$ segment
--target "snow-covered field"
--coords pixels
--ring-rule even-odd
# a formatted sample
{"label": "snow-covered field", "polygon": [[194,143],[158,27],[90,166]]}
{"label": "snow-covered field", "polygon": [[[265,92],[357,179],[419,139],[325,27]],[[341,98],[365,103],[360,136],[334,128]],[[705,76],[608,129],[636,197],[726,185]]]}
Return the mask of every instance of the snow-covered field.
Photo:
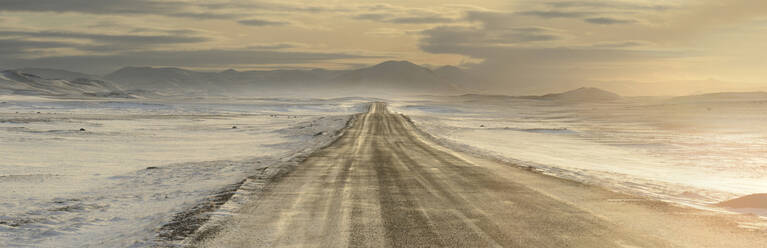
{"label": "snow-covered field", "polygon": [[0,96],[0,218],[0,247],[129,247],[143,247],[152,245],[160,227],[176,213],[196,204],[206,197],[229,185],[239,182],[259,168],[282,161],[298,151],[317,148],[333,140],[336,130],[343,128],[351,114],[364,111],[368,100],[351,98],[323,100],[271,99],[181,99],[161,101],[119,100],[60,100],[26,96]]}
{"label": "snow-covered field", "polygon": [[[353,113],[362,112],[372,99],[344,98],[326,100],[265,98],[241,99],[209,98],[154,100],[71,100],[23,96],[0,96],[0,190],[0,247],[146,247],[155,243],[158,229],[177,213],[202,202],[205,198],[269,165],[278,164],[297,152],[317,148],[331,141]],[[470,97],[466,96],[393,101],[389,109],[406,114],[423,130],[452,148],[533,167],[544,173],[603,186],[611,189],[699,207],[747,194],[764,193],[767,185],[767,115],[763,115],[764,101],[676,103],[660,99],[631,98],[610,103],[579,103],[499,97]]]}
{"label": "snow-covered field", "polygon": [[661,99],[633,98],[607,103],[578,103],[499,97],[462,97],[434,98],[430,100],[405,100],[394,103],[391,109],[408,115],[423,130],[450,147],[535,168],[544,173],[607,187],[613,190],[642,195],[657,199],[704,208],[710,204],[744,195],[767,192],[767,116],[764,112],[765,101],[751,101],[676,103]]}

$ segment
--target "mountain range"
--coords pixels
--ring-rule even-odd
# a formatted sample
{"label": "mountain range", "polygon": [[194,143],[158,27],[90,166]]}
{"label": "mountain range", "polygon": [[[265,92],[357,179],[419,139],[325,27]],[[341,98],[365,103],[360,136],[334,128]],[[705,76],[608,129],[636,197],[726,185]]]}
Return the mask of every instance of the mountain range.
{"label": "mountain range", "polygon": [[323,69],[299,70],[242,71],[228,70],[214,72],[189,70],[178,68],[125,67],[103,76],[98,76],[56,69],[34,68],[25,68],[2,71],[0,78],[0,92],[57,96],[70,95],[129,95],[144,92],[153,92],[161,94],[238,94],[304,92],[372,95],[385,93],[436,94],[457,94],[463,92],[460,80],[470,78],[462,69],[450,66],[438,68],[434,70],[405,61],[388,61],[373,66],[351,70],[327,70]]}
{"label": "mountain range", "polygon": [[[146,90],[227,93],[250,93],[254,91],[267,92],[302,91],[355,93],[366,92],[374,93],[389,92],[393,93],[400,92],[422,94],[452,94],[460,92],[460,87],[456,83],[446,79],[451,76],[441,74],[443,70],[433,70],[405,61],[388,61],[369,67],[352,70],[326,70],[322,69],[304,70],[241,71],[229,70],[217,72],[207,72],[193,71],[175,68],[126,67],[102,77],[127,89],[142,89]],[[465,73],[461,71],[456,73]]]}
{"label": "mountain range", "polygon": [[[381,96],[389,93],[399,95],[405,94],[416,95],[460,95],[464,98],[501,99],[513,98],[522,99],[551,100],[570,102],[595,102],[619,100],[623,98],[617,94],[597,88],[585,87],[565,92],[535,96],[517,96],[465,94],[477,89],[472,86],[482,78],[457,67],[448,66],[432,69],[405,61],[387,61],[373,66],[350,70],[327,70],[323,69],[301,70],[264,70],[244,71],[228,70],[212,72],[208,71],[196,71],[177,68],[125,67],[103,76],[91,75],[63,70],[40,68],[25,68],[9,70],[0,70],[0,94],[15,94],[66,97],[92,96],[97,97],[151,97],[161,95],[257,95],[284,94],[299,95],[311,93],[328,96],[356,95],[361,96]],[[767,92],[736,92],[734,93],[716,93],[672,98],[670,102],[692,102],[738,100],[748,99],[767,100]]]}
{"label": "mountain range", "polygon": [[125,91],[117,85],[111,82],[92,78],[87,78],[72,72],[43,69],[36,69],[38,73],[49,75],[45,77],[39,75],[23,72],[28,70],[4,70],[0,71],[0,94],[33,95],[68,97],[90,96],[97,97],[132,97],[131,94]]}

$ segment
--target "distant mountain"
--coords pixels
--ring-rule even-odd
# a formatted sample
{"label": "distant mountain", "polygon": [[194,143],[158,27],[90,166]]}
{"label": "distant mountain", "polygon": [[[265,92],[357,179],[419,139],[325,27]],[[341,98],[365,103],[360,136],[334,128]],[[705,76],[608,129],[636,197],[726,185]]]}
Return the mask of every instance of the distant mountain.
{"label": "distant mountain", "polygon": [[751,101],[767,101],[767,92],[721,92],[719,93],[712,93],[706,94],[685,96],[675,97],[669,100],[670,102],[681,103],[709,102],[728,102]]}
{"label": "distant mountain", "polygon": [[161,91],[172,93],[234,94],[246,93],[250,91],[260,91],[293,90],[310,87],[319,87],[337,74],[335,71],[317,69],[313,70],[284,70],[262,71],[245,71],[227,70],[219,72],[203,72],[174,68],[130,67],[125,67],[103,77],[127,89],[135,89]]}
{"label": "distant mountain", "polygon": [[486,84],[485,79],[477,75],[469,73],[465,70],[455,66],[447,65],[448,66],[443,66],[433,70],[436,75],[441,79],[449,82],[463,89],[478,90],[488,90],[480,87],[480,85]]}
{"label": "distant mountain", "polygon": [[453,66],[449,65],[447,66],[443,66],[433,70],[434,73],[440,77],[446,79],[454,80],[456,78],[460,78],[466,76],[466,73],[460,68]]}
{"label": "distant mountain", "polygon": [[326,70],[322,69],[300,70],[239,71],[231,69],[222,71],[197,71],[168,67],[163,68],[149,67],[125,67],[101,77],[63,70],[39,68],[27,68],[3,71],[0,88],[3,93],[51,95],[78,95],[119,94],[148,96],[153,95],[242,95],[279,93],[296,94],[315,93],[320,94],[329,93],[339,95],[360,95],[401,94],[457,94],[465,92],[459,83],[470,78],[462,69],[450,66],[438,68],[434,70],[405,61],[387,61],[373,66],[352,70]]}
{"label": "distant mountain", "polygon": [[382,90],[393,90],[406,91],[416,93],[434,93],[457,92],[458,88],[452,83],[440,77],[429,69],[412,63],[407,61],[388,61],[369,67],[345,72],[340,74],[334,81],[341,82],[347,86],[361,89]]}
{"label": "distant mountain", "polygon": [[349,93],[362,92],[398,91],[412,93],[429,93],[458,92],[458,88],[452,82],[441,77],[427,68],[405,61],[388,61],[370,67],[353,70],[325,70],[321,69],[307,70],[240,71],[228,70],[217,72],[202,72],[173,68],[131,67],[126,67],[109,74],[103,77],[127,89],[163,90],[192,92],[201,91],[220,93],[241,93],[251,91],[267,92],[278,91],[292,91],[296,92],[310,90],[314,92],[345,92]]}
{"label": "distant mountain", "polygon": [[583,87],[577,89],[561,93],[546,94],[542,96],[529,97],[527,98],[532,98],[546,100],[572,101],[575,102],[591,102],[612,101],[622,99],[622,97],[615,93],[596,88],[590,87]]}
{"label": "distant mountain", "polygon": [[522,97],[505,95],[491,94],[463,94],[456,97],[466,102],[476,102],[499,101],[506,101],[513,100],[521,98],[529,98],[527,97]]}
{"label": "distant mountain", "polygon": [[209,88],[211,82],[206,81],[205,73],[192,71],[176,68],[163,68],[141,67],[124,67],[103,77],[106,79],[112,81],[124,87],[132,89],[164,89],[187,88]]}
{"label": "distant mountain", "polygon": [[36,75],[42,78],[47,79],[56,79],[71,80],[87,78],[98,78],[94,76],[82,73],[63,70],[58,69],[38,68],[19,68],[14,70],[24,73]]}
{"label": "distant mountain", "polygon": [[72,97],[90,96],[97,97],[133,97],[114,84],[103,80],[85,78],[65,79],[50,79],[34,74],[27,73],[16,70],[5,70],[0,72],[0,93],[9,94],[34,95]]}
{"label": "distant mountain", "polygon": [[339,75],[342,71],[327,70],[321,69],[313,69],[311,70],[283,70],[261,71],[248,71],[239,73],[241,78],[242,85],[250,87],[256,86],[257,87],[276,88],[285,87],[283,88],[306,87],[314,88],[317,87],[323,87],[332,85],[331,80]]}

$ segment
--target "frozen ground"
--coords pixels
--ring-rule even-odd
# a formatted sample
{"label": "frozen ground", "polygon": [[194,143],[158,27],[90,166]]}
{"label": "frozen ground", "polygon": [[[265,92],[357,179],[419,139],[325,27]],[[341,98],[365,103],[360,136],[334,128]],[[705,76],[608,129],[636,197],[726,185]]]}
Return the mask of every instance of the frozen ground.
{"label": "frozen ground", "polygon": [[278,163],[298,151],[319,147],[331,141],[336,131],[343,127],[351,114],[362,111],[369,100],[352,98],[323,100],[271,99],[180,99],[163,101],[105,100],[59,100],[34,97],[0,96],[0,189],[0,247],[144,247],[153,244],[158,229],[176,213],[194,205],[224,187],[240,181],[263,166]]}
{"label": "frozen ground", "polygon": [[419,127],[445,144],[454,148],[533,167],[544,173],[604,186],[614,190],[647,196],[652,198],[705,208],[715,203],[735,197],[767,191],[767,120],[762,101],[746,101],[691,103],[673,103],[658,99],[632,98],[612,103],[566,103],[554,101],[518,99],[499,97],[451,97],[426,100],[405,100],[392,104],[392,110],[409,115]]}

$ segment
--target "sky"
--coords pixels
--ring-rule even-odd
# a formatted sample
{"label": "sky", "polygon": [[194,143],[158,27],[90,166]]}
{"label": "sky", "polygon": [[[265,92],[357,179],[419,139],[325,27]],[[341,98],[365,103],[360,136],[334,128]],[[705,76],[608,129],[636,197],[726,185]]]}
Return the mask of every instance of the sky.
{"label": "sky", "polygon": [[767,0],[671,0],[665,1],[633,0],[615,1],[567,0],[381,1],[360,0],[344,1],[174,0],[0,0],[0,68],[45,67],[71,70],[94,74],[105,74],[125,66],[177,67],[202,70],[250,70],[322,68],[331,69],[353,69],[389,60],[404,60],[434,68],[445,65],[457,66],[483,78],[476,82],[476,88],[486,92],[514,94],[544,93],[584,86],[600,87],[626,95],[672,95],[724,91],[767,90]]}

